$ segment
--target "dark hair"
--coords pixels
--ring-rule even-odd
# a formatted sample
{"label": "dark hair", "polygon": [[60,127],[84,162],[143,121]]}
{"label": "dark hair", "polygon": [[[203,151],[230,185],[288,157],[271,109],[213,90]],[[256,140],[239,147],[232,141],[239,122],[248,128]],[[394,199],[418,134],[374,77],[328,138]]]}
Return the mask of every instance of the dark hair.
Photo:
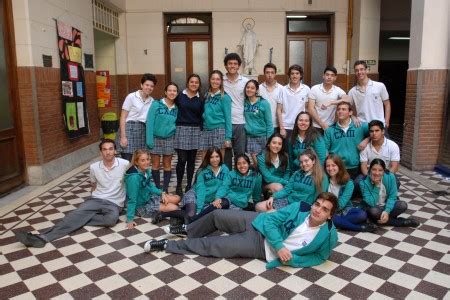
{"label": "dark hair", "polygon": [[250,79],[245,85],[244,90],[244,95],[246,99],[248,98],[246,94],[246,89],[249,83],[253,83],[255,85],[256,89],[256,96],[258,96],[259,87],[259,83],[254,79]]}
{"label": "dark hair", "polygon": [[240,66],[242,62],[241,57],[236,53],[230,53],[226,55],[224,59],[224,66],[226,66],[228,61],[233,60],[234,60],[238,61],[238,65]]}
{"label": "dark hair", "polygon": [[386,165],[384,161],[385,160],[383,160],[379,158],[376,158],[372,160],[369,167],[369,172],[370,172],[373,166],[375,165],[379,165],[384,169],[382,170],[386,171]]}
{"label": "dark hair", "polygon": [[157,82],[156,76],[150,73],[146,73],[142,76],[141,80],[141,84],[144,84],[146,80],[151,81],[155,84],[156,86]]}
{"label": "dark hair", "polygon": [[249,171],[253,169],[251,165],[249,157],[245,154],[238,154],[235,158],[234,169],[238,171],[236,172],[239,172],[237,168],[237,165],[240,158],[242,158],[248,163],[249,167]]}
{"label": "dark hair", "polygon": [[348,105],[347,106],[350,112],[351,110],[352,112],[352,106],[349,102],[343,101],[339,102],[336,106],[336,108],[337,110],[340,106],[344,105]]}
{"label": "dark hair", "polygon": [[334,73],[336,76],[337,74],[337,69],[333,66],[328,66],[324,69],[324,73],[323,71],[324,75],[327,71],[330,71]]}
{"label": "dark hair", "polygon": [[366,61],[362,60],[358,60],[354,62],[354,68],[358,65],[363,65],[366,70],[368,67]]}
{"label": "dark hair", "polygon": [[344,185],[350,180],[350,176],[341,157],[335,154],[330,154],[326,157],[325,162],[325,171],[326,169],[326,164],[327,160],[330,160],[337,165],[338,169],[339,169],[337,174],[336,175],[336,180],[339,185]]}
{"label": "dark hair", "polygon": [[[224,94],[223,77],[223,73],[219,70],[214,70],[209,74],[208,81],[212,80],[211,79],[212,75],[217,74],[221,79],[221,83],[219,88],[222,96],[222,98]],[[209,91],[211,91],[211,86],[209,81]]]}
{"label": "dark hair", "polygon": [[198,170],[202,170],[206,168],[210,163],[210,161],[211,157],[214,152],[218,153],[220,160],[219,165],[222,165],[223,163],[223,159],[221,151],[218,147],[210,147],[212,148],[208,148],[205,154],[204,158],[199,167]]}
{"label": "dark hair", "polygon": [[269,168],[271,167],[270,150],[270,145],[271,141],[275,138],[280,138],[282,141],[282,146],[280,151],[278,154],[280,162],[280,166],[282,171],[286,171],[288,164],[288,160],[289,160],[287,152],[285,148],[285,146],[284,139],[280,133],[276,132],[274,132],[268,139],[266,145],[265,150],[266,148],[265,155],[265,165]]}
{"label": "dark hair", "polygon": [[300,72],[301,78],[303,78],[303,69],[300,65],[296,64],[292,65],[291,65],[288,70],[288,74],[287,72],[288,77],[290,76],[292,71],[295,70]]}
{"label": "dark hair", "polygon": [[316,191],[321,192],[322,192],[322,182],[324,174],[323,173],[322,167],[320,164],[320,162],[316,153],[313,149],[309,148],[299,154],[299,161],[301,161],[300,158],[302,156],[306,156],[310,159],[314,161],[314,164],[312,169],[311,176],[315,185],[316,189]]}
{"label": "dark hair", "polygon": [[177,84],[173,82],[169,82],[168,85],[167,83],[164,89],[165,93],[166,92],[169,86],[175,86],[178,92],[179,89]]}
{"label": "dark hair", "polygon": [[189,82],[191,78],[197,78],[199,81],[199,87],[197,91],[197,92],[201,90],[202,85],[200,76],[197,74],[194,73],[192,74],[187,77],[186,84],[186,89],[188,86]]}
{"label": "dark hair", "polygon": [[275,74],[277,72],[277,68],[275,64],[268,62],[270,63],[265,64],[263,70],[263,72],[264,74],[267,68],[271,68],[275,70]]}
{"label": "dark hair", "polygon": [[106,139],[101,139],[99,146],[99,150],[101,151],[102,150],[102,146],[107,143],[112,143],[115,151],[116,147],[116,145],[114,140],[105,138]]}
{"label": "dark hair", "polygon": [[369,130],[374,126],[377,126],[381,129],[379,130],[384,130],[385,128],[383,122],[382,122],[379,120],[373,120],[369,122],[368,126]]}
{"label": "dark hair", "polygon": [[308,147],[320,137],[320,133],[318,131],[313,125],[313,121],[311,116],[308,112],[302,111],[297,115],[297,116],[295,120],[294,127],[292,131],[291,138],[291,145],[294,145],[296,141],[297,137],[299,133],[299,129],[297,123],[301,115],[307,115],[310,121],[310,124],[305,134],[305,140],[306,147]]}
{"label": "dark hair", "polygon": [[339,204],[338,199],[333,193],[327,192],[322,192],[317,196],[316,201],[319,199],[321,199],[325,201],[328,201],[332,203],[333,207],[331,210],[330,214],[332,217],[338,208]]}

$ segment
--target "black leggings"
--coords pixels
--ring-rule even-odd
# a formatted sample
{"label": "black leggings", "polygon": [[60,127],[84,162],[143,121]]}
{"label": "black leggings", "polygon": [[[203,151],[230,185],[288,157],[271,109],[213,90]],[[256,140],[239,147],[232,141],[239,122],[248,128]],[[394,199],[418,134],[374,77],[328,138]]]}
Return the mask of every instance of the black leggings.
{"label": "black leggings", "polygon": [[186,168],[187,174],[187,186],[191,188],[195,167],[195,163],[197,152],[197,150],[186,150],[176,149],[177,153],[178,159],[176,167],[177,183],[177,187],[181,187],[182,182],[184,175],[185,168]]}

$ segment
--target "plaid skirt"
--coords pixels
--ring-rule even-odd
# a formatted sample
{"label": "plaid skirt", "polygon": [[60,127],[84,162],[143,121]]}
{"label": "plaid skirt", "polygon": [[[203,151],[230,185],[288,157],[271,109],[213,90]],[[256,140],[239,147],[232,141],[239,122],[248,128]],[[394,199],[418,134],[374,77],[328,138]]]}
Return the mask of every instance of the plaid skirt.
{"label": "plaid skirt", "polygon": [[195,150],[199,149],[200,135],[200,129],[199,127],[189,126],[177,126],[176,129],[175,141],[174,146],[175,149],[188,150]]}
{"label": "plaid skirt", "polygon": [[281,199],[274,199],[273,202],[273,208],[276,210],[278,210],[287,206],[289,203],[287,198],[283,198]]}
{"label": "plaid skirt", "polygon": [[118,146],[117,148],[123,153],[128,153],[133,154],[135,150],[142,149],[147,149],[146,142],[146,124],[142,122],[136,121],[127,121],[125,127],[125,131],[128,142],[128,147],[124,148],[120,146],[120,130],[117,136],[116,145]]}
{"label": "plaid skirt", "polygon": [[137,208],[136,211],[136,215],[140,217],[147,218],[151,218],[159,211],[160,207],[161,197],[156,195],[150,197],[149,201],[143,206]]}
{"label": "plaid skirt", "polygon": [[175,151],[174,150],[174,142],[175,136],[174,136],[166,138],[162,138],[154,137],[154,146],[150,151],[151,154],[160,155],[173,155]]}
{"label": "plaid skirt", "polygon": [[181,205],[182,207],[186,205],[186,204],[195,203],[196,203],[196,194],[194,188],[192,188],[185,194],[184,195],[181,201]]}
{"label": "plaid skirt", "polygon": [[253,154],[257,154],[261,152],[264,148],[265,147],[267,142],[267,138],[265,136],[261,137],[253,137],[247,136],[247,153]]}
{"label": "plaid skirt", "polygon": [[225,129],[223,128],[216,128],[218,129],[208,130],[204,130],[201,132],[200,147],[199,149],[204,150],[206,150],[213,147],[216,147],[220,149],[224,147],[225,137]]}

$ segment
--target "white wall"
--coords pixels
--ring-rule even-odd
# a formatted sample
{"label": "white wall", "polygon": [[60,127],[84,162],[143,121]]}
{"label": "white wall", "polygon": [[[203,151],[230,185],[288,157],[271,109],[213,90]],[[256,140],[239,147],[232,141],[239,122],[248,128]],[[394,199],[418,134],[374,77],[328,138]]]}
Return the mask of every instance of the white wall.
{"label": "white wall", "polygon": [[17,62],[18,66],[43,66],[42,56],[43,54],[52,56],[53,67],[59,68],[59,55],[57,45],[57,36],[55,18],[82,31],[82,49],[83,53],[94,54],[94,44],[92,20],[92,7],[91,0],[79,0],[75,1],[65,0],[13,0],[13,14],[15,34]]}
{"label": "white wall", "polygon": [[110,35],[104,33],[99,31],[94,31],[94,36],[95,54],[96,52],[95,59],[95,70],[108,70],[111,76],[116,74],[116,63],[115,42],[115,38]]}

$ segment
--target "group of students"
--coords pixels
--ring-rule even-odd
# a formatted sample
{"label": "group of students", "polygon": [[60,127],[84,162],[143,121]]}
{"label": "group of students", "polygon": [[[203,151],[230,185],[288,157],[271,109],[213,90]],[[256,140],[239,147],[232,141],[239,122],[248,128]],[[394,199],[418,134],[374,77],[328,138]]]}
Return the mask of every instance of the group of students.
{"label": "group of students", "polygon": [[[209,89],[206,95],[200,95],[201,82],[199,75],[193,74],[187,78],[186,89],[180,92],[177,85],[171,82],[165,88],[165,98],[156,101],[150,96],[157,81],[154,75],[146,74],[142,77],[140,90],[129,94],[123,104],[120,122],[119,142],[122,157],[131,162],[124,172],[127,209],[126,223],[129,229],[136,227],[135,216],[149,218],[156,224],[164,218],[171,217],[171,222],[167,232],[192,238],[191,242],[148,241],[145,246],[145,251],[169,249],[176,253],[192,252],[204,255],[206,239],[195,240],[216,229],[232,233],[236,241],[249,238],[257,244],[257,248],[252,248],[246,243],[240,243],[237,250],[221,245],[225,240],[209,239],[209,250],[222,247],[226,253],[218,250],[210,255],[221,257],[240,255],[247,257],[264,257],[268,260],[295,266],[313,265],[327,258],[337,241],[335,226],[347,230],[374,232],[377,225],[418,226],[417,220],[398,217],[408,208],[405,202],[398,199],[398,180],[395,175],[399,160],[398,147],[384,136],[389,125],[390,107],[388,96],[383,84],[368,79],[365,61],[354,62],[358,84],[347,94],[333,84],[338,73],[334,67],[324,69],[323,83],[310,88],[302,83],[303,69],[295,64],[288,69],[289,83],[283,87],[275,81],[276,66],[270,63],[263,67],[266,81],[260,85],[256,80],[249,80],[238,73],[241,61],[237,54],[231,52],[224,60],[227,75],[216,69],[209,75]],[[171,159],[176,150],[178,159],[176,194],[168,194],[168,188],[171,176]],[[22,233],[16,236],[24,245],[42,244],[40,240],[51,241],[48,237]],[[225,148],[232,148],[234,153],[234,168],[224,163]],[[312,254],[308,263],[293,260],[293,252]],[[195,173],[195,162],[198,150],[202,151],[202,162]],[[162,155],[164,172],[162,187],[160,181],[160,161]],[[186,168],[187,184],[183,193],[182,184]],[[296,243],[304,236],[301,247]],[[289,247],[283,245],[288,239],[291,243]],[[356,205],[351,201],[360,198]],[[319,235],[321,242],[314,243]]]}

